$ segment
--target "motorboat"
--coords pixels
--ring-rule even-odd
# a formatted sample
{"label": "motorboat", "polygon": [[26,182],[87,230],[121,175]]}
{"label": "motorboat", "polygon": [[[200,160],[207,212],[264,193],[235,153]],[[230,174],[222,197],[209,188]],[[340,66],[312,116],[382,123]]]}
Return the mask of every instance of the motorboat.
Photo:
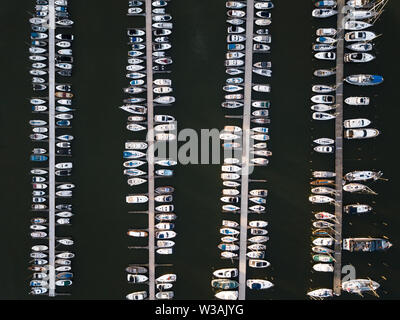
{"label": "motorboat", "polygon": [[237,300],[239,295],[238,291],[226,290],[228,291],[221,291],[215,294],[215,296],[217,299],[224,300]]}
{"label": "motorboat", "polygon": [[346,104],[350,105],[355,106],[369,105],[370,101],[370,98],[368,97],[360,97],[352,96],[354,97],[349,97],[344,100]]}
{"label": "motorboat", "polygon": [[272,20],[270,19],[257,19],[253,22],[258,26],[267,26],[271,24],[272,22]]}
{"label": "motorboat", "polygon": [[127,277],[127,281],[130,283],[143,283],[147,281],[148,281],[148,277],[146,275],[138,274],[128,274]]}
{"label": "motorboat", "polygon": [[226,3],[226,8],[235,9],[240,9],[246,7],[246,4],[241,2],[235,1],[229,1],[227,2]]}
{"label": "motorboat", "polygon": [[333,290],[331,289],[322,288],[320,289],[314,290],[307,293],[307,295],[313,298],[319,298],[321,299],[326,298],[333,297]]}
{"label": "motorboat", "polygon": [[336,176],[336,174],[335,172],[325,171],[313,171],[313,177],[318,178],[332,178]]}
{"label": "motorboat", "polygon": [[377,85],[381,84],[384,80],[382,76],[378,75],[360,74],[356,74],[358,75],[352,75],[345,78],[345,80],[347,83],[359,86],[370,86]]}
{"label": "motorboat", "polygon": [[129,203],[144,203],[148,202],[148,197],[145,195],[133,195],[129,196],[126,196],[126,202]]}
{"label": "motorboat", "polygon": [[334,114],[332,114],[324,112],[315,112],[312,114],[312,118],[315,120],[331,120],[335,118],[337,116]]}
{"label": "motorboat", "polygon": [[[327,52],[323,51],[325,52],[318,52],[313,56],[316,58],[322,60],[335,60],[336,58],[336,53],[332,52]],[[327,48],[331,49],[330,47]]]}
{"label": "motorboat", "polygon": [[272,2],[268,1],[269,2],[256,2],[254,5],[255,9],[261,10],[270,9],[274,8],[274,6]]}
{"label": "motorboat", "polygon": [[253,72],[259,75],[267,77],[271,77],[272,75],[272,70],[268,69],[265,69],[253,68]]}
{"label": "motorboat", "polygon": [[313,260],[317,262],[320,262],[329,263],[334,261],[334,259],[331,255],[321,254],[316,254],[318,255],[313,255]]}
{"label": "motorboat", "polygon": [[249,226],[255,228],[264,228],[268,226],[268,222],[267,221],[259,220],[254,220],[256,221],[251,221],[249,222]]}
{"label": "motorboat", "polygon": [[364,139],[377,137],[380,133],[377,129],[365,128],[367,129],[349,129],[345,130],[344,135],[345,138],[350,139]]}
{"label": "motorboat", "polygon": [[126,298],[128,300],[145,300],[147,297],[147,291],[140,291],[138,292],[134,292],[127,295]]}
{"label": "motorboat", "polygon": [[269,239],[269,237],[265,236],[255,236],[248,239],[248,241],[252,243],[263,243],[268,241]]}
{"label": "motorboat", "polygon": [[[328,187],[321,186],[319,187],[315,187],[311,189],[311,192],[314,194],[334,194],[336,193],[335,189]],[[322,216],[322,218],[325,218],[325,216]]]}
{"label": "motorboat", "polygon": [[348,42],[360,42],[371,41],[377,37],[377,36],[374,32],[368,31],[353,31],[346,33],[344,39]]}
{"label": "motorboat", "polygon": [[266,84],[267,85],[261,84],[256,84],[258,85],[253,85],[253,87],[252,87],[254,91],[261,92],[270,92],[271,90],[271,89],[270,85]]}
{"label": "motorboat", "polygon": [[361,128],[366,127],[371,124],[371,121],[368,119],[362,118],[358,118],[356,119],[349,119],[344,121],[344,127],[347,128]]}
{"label": "motorboat", "polygon": [[227,37],[227,43],[231,43],[244,42],[246,39],[247,38],[243,35],[235,34],[229,34]]}
{"label": "motorboat", "polygon": [[332,249],[320,246],[314,246],[313,248],[312,246],[312,251],[316,253],[329,254],[333,253],[335,251]]}
{"label": "motorboat", "polygon": [[350,214],[367,213],[371,211],[372,209],[372,207],[368,205],[362,204],[353,204],[349,205],[346,205],[344,208],[344,212]]}
{"label": "motorboat", "polygon": [[344,239],[343,240],[343,250],[349,251],[352,252],[365,252],[384,251],[390,248],[392,245],[388,240],[380,238],[346,238]]}
{"label": "motorboat", "polygon": [[143,106],[137,105],[124,105],[120,107],[121,109],[130,113],[135,114],[143,115],[147,113],[147,108]]}
{"label": "motorboat", "polygon": [[320,28],[316,30],[316,35],[319,36],[328,36],[332,37],[336,35],[337,31],[336,29],[332,28]]}
{"label": "motorboat", "polygon": [[268,289],[274,286],[275,285],[271,282],[266,280],[260,279],[248,279],[246,282],[247,287],[254,290],[259,290]]}
{"label": "motorboat", "polygon": [[271,36],[269,35],[258,35],[254,37],[253,38],[253,39],[255,42],[267,44],[271,43],[272,39],[271,41]]}
{"label": "motorboat", "polygon": [[248,265],[252,268],[266,268],[270,266],[270,263],[268,261],[259,259],[249,259]]}
{"label": "motorboat", "polygon": [[133,237],[137,238],[141,238],[148,237],[148,232],[143,230],[132,229],[127,231],[127,235]]}
{"label": "motorboat", "polygon": [[337,11],[332,9],[314,9],[312,12],[312,16],[316,18],[326,18],[331,17],[337,14]]}

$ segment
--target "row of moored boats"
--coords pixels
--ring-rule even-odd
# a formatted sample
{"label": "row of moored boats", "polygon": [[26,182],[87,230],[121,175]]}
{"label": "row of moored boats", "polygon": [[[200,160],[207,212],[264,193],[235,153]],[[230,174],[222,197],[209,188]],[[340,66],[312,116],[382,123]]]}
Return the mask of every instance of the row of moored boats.
{"label": "row of moored boats", "polygon": [[[334,274],[335,264],[335,248],[337,232],[336,227],[342,223],[336,215],[336,209],[337,181],[341,182],[339,188],[343,188],[343,202],[347,202],[349,197],[351,203],[343,206],[344,220],[356,215],[364,215],[373,211],[371,204],[355,202],[351,194],[362,194],[377,195],[366,183],[381,180],[382,172],[370,170],[355,170],[345,174],[342,179],[337,179],[336,172],[330,171],[312,171],[310,202],[319,208],[313,212],[312,230],[312,258],[314,263],[313,268],[314,272]],[[372,18],[377,16],[376,6],[385,1],[353,0],[347,2],[348,7],[352,9],[348,12],[344,26],[345,32],[344,37],[347,52],[344,53],[344,70],[350,63],[361,69],[365,64],[372,61],[376,58],[373,52],[374,45],[372,41],[379,36],[369,30],[375,22]],[[314,70],[314,76],[318,79],[318,83],[313,85],[312,107],[314,120],[328,120],[336,118],[336,86],[330,80],[335,74],[335,68]],[[317,39],[313,46],[315,57],[325,64],[330,61],[336,62],[338,58],[335,52],[338,39],[337,29],[332,27],[324,27],[316,30]],[[358,238],[343,238],[339,249],[353,252],[365,252],[382,251],[391,247],[391,243],[385,238],[356,237]],[[380,131],[367,127],[373,122],[365,117],[344,120],[344,137],[348,139],[363,139],[377,137]],[[381,285],[370,279],[353,279],[341,283],[342,290],[351,293],[361,294],[365,292],[374,292]],[[382,76],[360,73],[345,77],[345,82],[361,87],[360,92],[365,92],[362,87],[380,84],[383,80]],[[371,102],[371,98],[367,96],[349,96],[344,98],[344,116],[347,110],[359,112],[364,111]],[[336,1],[317,1],[313,4],[318,8],[313,11],[313,17],[321,18],[333,16],[335,12]],[[314,151],[323,154],[335,154],[335,138],[321,137],[314,140]],[[318,288],[307,293],[311,298],[325,298],[334,296],[334,291],[329,288]],[[344,86],[345,90],[353,91],[355,88]],[[345,143],[344,149],[352,145]],[[326,82],[321,83],[324,78]]]}
{"label": "row of moored boats", "polygon": [[[75,138],[69,133],[73,117],[72,100],[74,96],[71,84],[64,83],[66,78],[72,76],[72,65],[73,61],[72,48],[73,35],[69,33],[67,28],[74,25],[68,12],[68,0],[54,0],[54,11],[50,10],[49,0],[35,0],[35,13],[29,20],[32,30],[30,36],[29,59],[32,64],[30,71],[34,93],[34,97],[30,98],[30,102],[33,118],[29,121],[32,131],[30,138],[35,145],[30,158],[33,164],[31,172],[33,189],[32,208],[33,217],[31,218],[30,233],[31,237],[35,243],[31,248],[29,269],[33,272],[30,284],[31,289],[30,293],[36,295],[50,294],[50,290],[56,291],[61,287],[66,287],[72,285],[72,260],[76,254],[68,250],[73,243],[72,238],[61,235],[65,226],[70,226],[73,214],[71,201],[72,193],[75,187],[69,178],[72,174],[72,166],[71,158],[72,154],[71,141]],[[49,52],[49,21],[51,12],[54,12],[56,25],[54,61],[49,60],[53,53]],[[50,177],[50,150],[54,151],[55,160],[54,177]],[[55,208],[51,208],[50,189],[54,186]],[[50,122],[55,124],[55,140],[50,139]],[[55,85],[55,97],[49,97],[49,85]],[[49,64],[55,64],[55,76],[50,75]],[[55,223],[55,235],[50,235],[50,223]],[[51,252],[50,244],[53,240],[56,248]],[[50,209],[54,210],[54,220],[50,216]],[[55,178],[55,185],[50,184],[50,178]],[[56,84],[49,84],[51,78],[55,79]],[[54,253],[54,265],[49,257]],[[51,106],[49,101],[54,99],[55,105]],[[55,287],[51,287],[50,282],[54,282]],[[53,113],[55,118],[50,118]],[[54,274],[54,279],[49,278]],[[55,273],[49,271],[55,269]]]}
{"label": "row of moored boats", "polygon": [[[134,139],[126,142],[123,154],[123,172],[127,179],[127,183],[135,192],[126,196],[126,204],[135,205],[134,210],[143,208],[142,212],[150,214],[149,210],[154,210],[154,221],[146,228],[133,228],[128,230],[127,235],[139,242],[144,240],[149,241],[149,237],[154,234],[154,252],[148,253],[155,256],[155,264],[159,255],[166,256],[173,254],[175,245],[175,223],[174,190],[173,186],[155,186],[158,181],[164,181],[174,175],[173,167],[177,165],[176,161],[163,154],[160,147],[156,158],[154,143],[167,145],[171,141],[176,140],[177,125],[174,117],[165,113],[150,115],[149,110],[149,103],[153,104],[155,110],[165,110],[176,102],[173,93],[172,80],[168,77],[173,60],[170,56],[172,27],[172,16],[165,11],[170,1],[152,1],[152,13],[146,17],[145,1],[128,1],[128,16],[144,16],[152,22],[151,34],[146,34],[146,28],[128,28],[127,32],[129,49],[126,70],[126,74],[129,84],[123,91],[127,96],[124,100],[124,105],[119,108],[129,113],[126,126],[127,130],[132,133]],[[170,299],[174,297],[173,285],[176,280],[176,275],[169,273],[157,277],[154,284],[155,298],[161,300]],[[132,284],[140,284],[153,285],[149,278],[150,268],[156,266],[140,265],[130,265],[127,269],[127,281]],[[142,300],[150,298],[148,290],[133,291],[125,297],[129,300]],[[154,186],[154,197],[150,195],[150,186]],[[151,38],[151,51],[148,47],[147,37]],[[148,74],[152,74],[153,80],[149,79]],[[146,243],[145,249],[152,250]]]}
{"label": "row of moored boats", "polygon": [[[242,125],[234,124],[226,125],[220,135],[224,152],[224,162],[221,168],[221,176],[223,187],[221,198],[223,214],[233,214],[222,220],[219,231],[221,238],[217,248],[221,251],[221,257],[226,263],[230,261],[234,266],[238,264],[240,250],[245,250],[246,267],[259,271],[260,275],[265,274],[264,270],[270,266],[270,262],[266,260],[266,243],[269,239],[267,230],[268,222],[262,218],[253,218],[255,215],[265,216],[268,191],[265,187],[263,182],[256,183],[251,180],[244,182],[242,174],[248,175],[268,165],[268,159],[272,154],[266,145],[269,140],[269,129],[266,125],[270,123],[269,113],[270,101],[265,98],[272,88],[266,82],[272,75],[271,62],[263,60],[271,50],[271,35],[269,27],[272,21],[271,9],[275,6],[271,1],[254,1],[254,17],[248,16],[249,2],[237,1],[227,1],[227,50],[225,64],[227,76],[226,83],[223,87],[225,94],[225,100],[222,104],[222,108],[243,110],[249,106],[251,110],[250,119],[240,118],[243,122],[249,120],[250,128],[244,132]],[[215,297],[224,300],[235,300],[239,298],[238,268],[232,267],[214,270],[211,285],[215,291]],[[262,277],[245,280],[247,288],[253,290],[264,290],[273,287],[273,283]],[[252,218],[244,229],[246,234],[241,236],[240,214],[245,205]],[[247,197],[243,201],[242,187],[242,182],[251,184]],[[254,23],[254,34],[248,34],[246,29],[248,18]],[[246,66],[246,54],[250,54],[258,60],[250,66]],[[250,146],[248,155],[244,155],[243,139],[248,139]],[[247,241],[246,247],[240,248],[239,241],[241,237],[246,237]],[[246,67],[253,82],[245,83]],[[250,97],[245,97],[246,87],[250,87]],[[249,158],[248,164],[241,163],[243,158]],[[253,94],[257,99],[252,99]]]}

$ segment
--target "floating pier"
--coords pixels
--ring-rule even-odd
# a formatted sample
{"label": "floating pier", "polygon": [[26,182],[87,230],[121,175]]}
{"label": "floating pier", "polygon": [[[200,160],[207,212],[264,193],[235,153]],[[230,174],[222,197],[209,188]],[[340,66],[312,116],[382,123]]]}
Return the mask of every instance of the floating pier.
{"label": "floating pier", "polygon": [[242,128],[243,132],[242,165],[241,197],[240,225],[240,241],[239,264],[239,300],[245,300],[246,294],[247,248],[247,236],[248,214],[249,175],[250,140],[250,123],[251,113],[252,79],[253,57],[253,44],[254,22],[254,0],[247,0],[246,26],[245,71],[244,84],[245,82],[244,91],[243,122]]}
{"label": "floating pier", "polygon": [[146,28],[146,61],[147,83],[147,125],[148,135],[147,133],[148,151],[147,155],[148,163],[148,241],[149,239],[148,247],[149,259],[148,263],[149,277],[149,300],[155,300],[155,225],[154,227],[155,216],[154,189],[155,191],[154,174],[154,113],[153,90],[153,66],[152,43],[152,0],[145,0]]}
{"label": "floating pier", "polygon": [[49,168],[48,172],[49,176],[49,224],[48,228],[49,232],[49,251],[48,255],[49,279],[49,296],[53,297],[56,295],[55,288],[55,237],[56,239],[55,230],[55,31],[56,27],[55,20],[55,0],[49,0],[48,4],[49,6],[49,39],[48,44],[49,60],[49,67],[48,71],[49,83],[48,91],[49,95],[49,163]]}
{"label": "floating pier", "polygon": [[335,204],[335,215],[336,217],[335,226],[334,263],[334,271],[333,288],[334,294],[339,296],[341,294],[342,260],[342,224],[343,202],[343,90],[344,68],[344,12],[345,0],[337,0],[337,30],[336,73],[336,101],[335,136],[335,143],[336,147],[335,152],[335,171],[336,175],[335,180],[336,187]]}

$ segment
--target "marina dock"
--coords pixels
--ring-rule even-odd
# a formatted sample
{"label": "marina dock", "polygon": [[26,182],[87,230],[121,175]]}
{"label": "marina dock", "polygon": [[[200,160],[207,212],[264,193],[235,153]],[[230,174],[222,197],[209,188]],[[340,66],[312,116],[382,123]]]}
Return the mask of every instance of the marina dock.
{"label": "marina dock", "polygon": [[148,238],[149,242],[148,247],[149,259],[148,263],[149,277],[149,300],[155,300],[155,228],[154,224],[155,218],[155,213],[154,192],[155,188],[154,177],[154,113],[153,90],[153,66],[152,43],[152,0],[145,0],[146,26],[146,61],[147,83],[147,128],[148,132],[147,136],[148,148],[148,153],[147,155],[148,163]]}
{"label": "marina dock", "polygon": [[337,9],[338,13],[337,18],[337,30],[336,75],[336,112],[337,114],[335,120],[335,142],[336,146],[335,157],[335,171],[336,175],[335,182],[336,186],[335,207],[335,215],[336,219],[335,226],[334,265],[334,269],[333,290],[335,295],[341,295],[341,276],[342,264],[341,260],[342,252],[342,224],[343,202],[343,90],[344,68],[344,12],[345,0],[337,0]]}
{"label": "marina dock", "polygon": [[247,0],[247,7],[246,31],[245,60],[244,95],[243,118],[243,127],[242,125],[243,135],[242,164],[241,199],[240,222],[240,232],[239,275],[239,300],[245,300],[246,292],[247,250],[247,236],[248,214],[249,175],[250,140],[250,126],[251,108],[252,86],[253,51],[254,14],[254,0]]}
{"label": "marina dock", "polygon": [[49,232],[49,251],[48,255],[49,277],[49,296],[54,297],[56,293],[55,292],[55,217],[55,142],[55,75],[55,31],[56,27],[55,22],[55,0],[49,0],[49,40],[48,44],[49,48],[49,67],[48,71],[49,83],[49,141],[49,200],[49,224],[48,228]]}

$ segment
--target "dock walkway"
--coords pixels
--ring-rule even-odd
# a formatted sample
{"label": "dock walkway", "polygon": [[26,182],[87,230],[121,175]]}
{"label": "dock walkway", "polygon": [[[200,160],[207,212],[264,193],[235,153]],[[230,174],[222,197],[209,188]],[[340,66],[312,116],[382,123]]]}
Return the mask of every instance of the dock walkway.
{"label": "dock walkway", "polygon": [[148,199],[149,197],[148,206],[148,241],[149,239],[148,247],[149,259],[148,264],[149,268],[149,300],[155,300],[155,223],[154,225],[155,217],[155,212],[154,193],[155,188],[154,177],[154,113],[153,90],[153,71],[152,38],[152,0],[145,0],[146,28],[146,61],[147,83],[147,127],[148,133],[147,137],[148,147],[148,153],[147,157],[148,161]]}
{"label": "dock walkway", "polygon": [[242,125],[243,135],[242,162],[241,201],[240,222],[240,242],[239,265],[239,300],[245,300],[246,294],[247,248],[247,236],[248,214],[249,175],[250,136],[251,96],[252,98],[252,77],[253,55],[253,43],[254,21],[254,0],[247,0],[246,37],[245,58],[244,95],[243,118],[243,127]]}
{"label": "dock walkway", "polygon": [[336,176],[335,180],[336,186],[335,211],[336,221],[335,225],[334,266],[333,290],[335,295],[340,295],[341,293],[342,245],[342,224],[343,202],[343,90],[344,68],[344,15],[343,11],[345,4],[345,0],[338,0],[337,5],[337,9],[338,13],[337,18],[337,30],[336,75],[336,109],[337,115],[335,121],[335,142],[336,146],[335,157],[335,170]]}
{"label": "dock walkway", "polygon": [[49,0],[49,40],[48,44],[49,60],[49,67],[48,71],[49,83],[49,141],[49,168],[48,172],[49,176],[49,234],[49,253],[48,257],[49,275],[49,296],[54,297],[56,293],[55,292],[55,217],[55,31],[56,27],[55,22],[55,0]]}

